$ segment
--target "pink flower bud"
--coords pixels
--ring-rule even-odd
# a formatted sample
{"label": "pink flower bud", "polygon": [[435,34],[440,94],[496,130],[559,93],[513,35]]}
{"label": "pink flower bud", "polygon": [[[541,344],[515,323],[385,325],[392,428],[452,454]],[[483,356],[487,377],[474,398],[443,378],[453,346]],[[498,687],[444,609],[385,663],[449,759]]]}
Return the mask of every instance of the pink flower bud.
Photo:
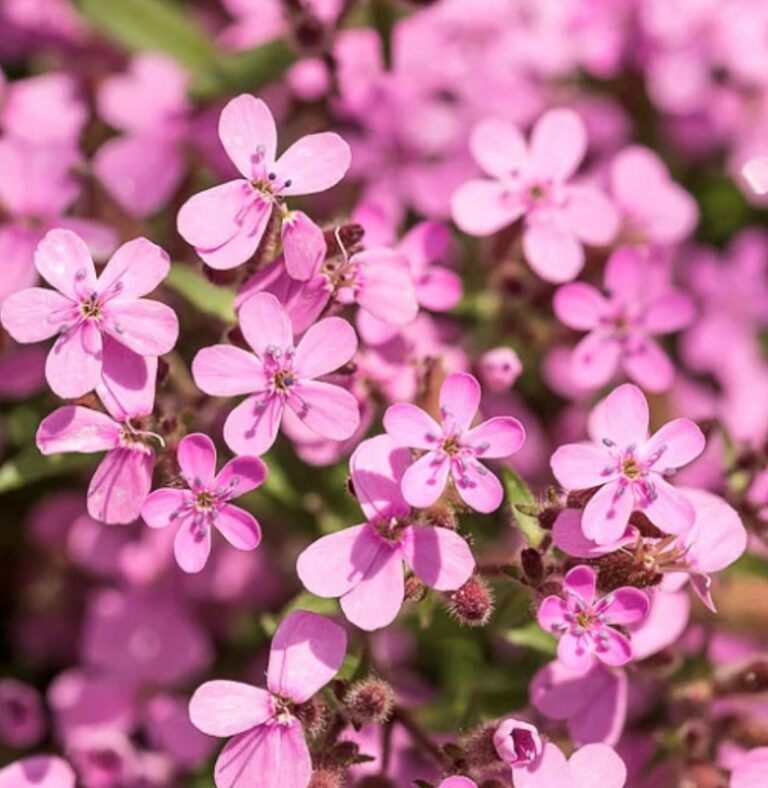
{"label": "pink flower bud", "polygon": [[523,366],[517,354],[511,347],[498,347],[484,353],[479,362],[479,370],[483,385],[492,392],[502,393],[511,387],[519,377],[523,370]]}
{"label": "pink flower bud", "polygon": [[494,746],[499,757],[511,766],[516,767],[528,765],[540,757],[542,750],[542,742],[536,727],[528,723],[512,718],[507,718],[498,726],[493,737]]}

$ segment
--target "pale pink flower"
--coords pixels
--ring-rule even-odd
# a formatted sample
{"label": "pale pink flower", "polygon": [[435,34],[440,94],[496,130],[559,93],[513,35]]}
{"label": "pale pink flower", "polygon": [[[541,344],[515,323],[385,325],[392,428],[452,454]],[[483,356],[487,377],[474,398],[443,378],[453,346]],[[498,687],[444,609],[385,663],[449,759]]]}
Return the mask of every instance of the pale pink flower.
{"label": "pale pink flower", "polygon": [[593,443],[568,444],[557,449],[551,459],[551,467],[558,482],[569,491],[599,488],[586,504],[582,519],[582,528],[585,536],[600,544],[609,544],[623,535],[632,511],[643,511],[657,527],[668,533],[680,533],[694,524],[694,510],[689,501],[666,480],[665,476],[692,461],[702,453],[707,440],[695,423],[686,418],[677,418],[667,423],[649,438],[648,434],[649,416],[648,404],[641,390],[632,384],[624,384],[616,389],[592,411],[589,428]]}
{"label": "pale pink flower", "polygon": [[454,193],[452,201],[453,216],[460,229],[472,235],[489,236],[524,216],[523,248],[527,262],[541,278],[555,283],[572,280],[583,267],[585,254],[582,244],[601,246],[611,242],[618,228],[618,215],[610,200],[595,187],[569,183],[586,153],[587,137],[584,124],[576,113],[567,109],[553,109],[542,115],[533,128],[529,145],[515,125],[503,120],[485,120],[475,128],[470,139],[472,155],[490,179],[468,181]]}
{"label": "pale pink flower", "polygon": [[266,690],[239,682],[218,680],[205,683],[196,690],[190,701],[190,718],[197,728],[212,736],[233,737],[223,749],[216,763],[214,777],[217,788],[244,788],[249,785],[264,788],[307,788],[311,779],[312,763],[302,727],[296,715],[297,707],[306,702],[333,678],[342,664],[346,649],[346,634],[339,625],[321,615],[301,610],[286,615],[274,634],[270,651]]}
{"label": "pale pink flower", "polygon": [[[120,370],[132,381],[144,379],[141,389],[111,389],[103,382],[98,384],[97,392],[108,413],[80,406],[63,406],[50,414],[40,423],[36,438],[38,449],[45,455],[69,452],[88,453],[106,451],[106,456],[102,460],[92,478],[87,492],[87,509],[90,516],[97,520],[111,524],[131,523],[139,517],[141,507],[150,492],[155,454],[152,445],[159,437],[145,428],[143,421],[153,410],[157,362],[155,358],[143,359],[137,356],[136,369],[124,368]],[[111,372],[109,362],[105,361],[106,371]]]}
{"label": "pale pink flower", "polygon": [[324,254],[323,234],[304,213],[285,211],[282,201],[285,197],[323,192],[338,183],[347,172],[351,158],[349,147],[336,133],[327,132],[303,136],[276,159],[277,133],[273,116],[263,100],[244,94],[230,101],[220,115],[219,136],[229,158],[243,177],[202,192],[189,199],[181,208],[177,222],[179,232],[209,266],[219,269],[230,269],[248,260],[259,246],[274,206],[279,206],[289,220],[283,224],[282,234],[287,270],[295,278],[308,279]]}
{"label": "pale pink flower", "polygon": [[0,788],[76,788],[76,777],[73,769],[66,761],[59,757],[39,755],[25,758],[14,762],[0,769]]}
{"label": "pale pink flower", "polygon": [[756,194],[761,195],[768,193],[768,156],[758,156],[746,162],[743,166],[741,172],[750,187]]}
{"label": "pale pink flower", "polygon": [[768,747],[758,747],[747,752],[733,770],[731,775],[730,788],[764,788],[768,775]]}
{"label": "pale pink flower", "polygon": [[408,504],[401,494],[401,480],[410,462],[410,452],[385,434],[362,442],[350,459],[352,485],[368,522],[322,537],[302,552],[297,561],[297,574],[308,590],[321,597],[339,597],[342,610],[350,621],[365,630],[374,630],[389,625],[398,614],[404,598],[404,563],[429,587],[439,590],[455,590],[469,580],[475,565],[470,548],[461,536],[446,528],[415,524]]}
{"label": "pale pink flower", "polygon": [[517,353],[510,347],[502,346],[486,351],[479,360],[479,373],[483,383],[489,390],[495,393],[505,392],[510,388],[523,372],[523,365]]}
{"label": "pale pink flower", "polygon": [[162,488],[151,493],[141,508],[141,517],[150,527],[163,528],[172,523],[178,525],[175,541],[175,556],[180,567],[186,572],[194,573],[202,570],[210,554],[212,537],[211,532],[214,526],[234,548],[253,551],[261,541],[261,527],[251,513],[230,504],[231,500],[260,486],[266,477],[266,465],[256,457],[241,456],[228,461],[220,472],[216,474],[216,449],[211,439],[204,434],[195,433],[185,437],[178,445],[177,458],[186,488]]}
{"label": "pale pink flower", "polygon": [[402,483],[403,496],[413,507],[424,508],[430,506],[441,496],[450,478],[463,501],[473,509],[485,513],[496,510],[504,497],[499,479],[479,460],[509,457],[520,449],[525,440],[525,430],[517,419],[510,417],[491,418],[472,429],[471,425],[480,404],[481,390],[476,378],[466,373],[454,373],[447,378],[441,388],[439,401],[441,417],[440,424],[418,406],[408,403],[399,403],[389,407],[384,416],[384,428],[400,444],[426,452],[404,472]]}
{"label": "pale pink flower", "polygon": [[358,348],[354,329],[344,320],[337,317],[326,318],[310,327],[295,346],[291,322],[286,310],[274,296],[268,293],[258,293],[244,303],[239,310],[240,328],[253,353],[231,345],[217,345],[200,350],[192,363],[193,375],[198,386],[207,394],[218,396],[250,395],[228,415],[224,428],[224,438],[230,448],[237,454],[261,455],[274,444],[285,406],[289,407],[309,429],[328,439],[345,440],[355,432],[360,419],[357,398],[346,389],[314,379],[328,374],[350,361]]}
{"label": "pale pink flower", "polygon": [[644,592],[632,587],[622,587],[600,598],[596,599],[596,573],[592,568],[582,565],[569,570],[563,581],[564,599],[558,596],[547,596],[538,608],[537,619],[542,628],[559,636],[558,658],[565,666],[577,671],[587,672],[593,665],[596,659],[613,667],[624,665],[632,659],[632,648],[629,639],[614,627],[638,623],[644,619],[650,607],[648,596]]}
{"label": "pale pink flower", "polygon": [[499,724],[494,733],[493,738],[494,747],[500,759],[504,761],[514,769],[529,765],[538,759],[542,753],[543,745],[537,728],[529,723],[513,718],[506,718]]}
{"label": "pale pink flower", "polygon": [[3,325],[13,338],[22,343],[34,343],[58,335],[46,361],[46,377],[54,392],[65,399],[79,397],[93,390],[104,375],[125,386],[125,376],[141,357],[156,357],[172,350],[178,335],[178,320],[173,310],[163,303],[140,298],[156,288],[168,273],[170,263],[167,253],[143,237],[120,246],[97,279],[91,254],[81,238],[70,230],[51,230],[41,242],[34,253],[37,272],[56,289],[31,288],[13,294],[4,301],[0,315]]}
{"label": "pale pink flower", "polygon": [[571,374],[575,384],[585,388],[599,388],[611,380],[620,367],[633,380],[649,391],[665,391],[673,384],[675,373],[673,364],[655,340],[654,336],[678,331],[688,326],[694,318],[694,303],[688,295],[671,287],[659,291],[649,287],[650,268],[647,259],[636,249],[623,247],[613,253],[607,263],[604,274],[604,287],[608,294],[607,298],[592,285],[580,282],[568,284],[558,289],[554,298],[554,311],[559,320],[568,327],[589,332],[574,349],[571,356]]}
{"label": "pale pink flower", "polygon": [[576,751],[567,759],[561,750],[550,741],[544,745],[541,757],[529,766],[513,769],[513,780],[516,788],[592,788],[598,784],[601,788],[622,788],[626,785],[627,771],[626,766],[615,750],[604,744],[595,743],[586,745]]}

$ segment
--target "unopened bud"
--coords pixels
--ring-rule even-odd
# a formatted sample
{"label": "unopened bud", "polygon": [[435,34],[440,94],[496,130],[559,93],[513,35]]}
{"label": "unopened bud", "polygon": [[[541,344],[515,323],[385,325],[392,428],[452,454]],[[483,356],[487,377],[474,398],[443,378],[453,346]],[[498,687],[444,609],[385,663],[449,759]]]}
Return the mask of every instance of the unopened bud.
{"label": "unopened bud", "polygon": [[659,584],[663,576],[653,568],[649,568],[640,563],[636,562],[633,556],[620,551],[596,558],[592,563],[598,574],[598,584],[601,590],[608,592],[626,586],[633,586],[637,588],[648,588]]}
{"label": "unopened bud", "polygon": [[337,770],[328,768],[320,768],[313,772],[308,788],[343,788],[344,784],[344,780],[343,773]]}
{"label": "unopened bud", "polygon": [[566,508],[583,509],[588,502],[600,488],[596,487],[585,490],[573,491],[568,493],[566,501]]}
{"label": "unopened bud", "polygon": [[527,548],[522,550],[521,555],[521,562],[523,570],[526,576],[533,584],[537,585],[543,580],[544,574],[544,567],[542,557],[538,550],[534,548]]}
{"label": "unopened bud", "polygon": [[359,747],[357,743],[350,741],[341,741],[335,743],[331,749],[328,757],[328,761],[340,767],[345,768],[354,763],[355,760],[359,754]]}
{"label": "unopened bud", "polygon": [[419,602],[423,600],[426,594],[426,587],[420,579],[414,575],[412,575],[405,579],[405,587],[404,598],[406,601]]}
{"label": "unopened bud", "polygon": [[523,370],[523,366],[517,353],[511,347],[497,347],[484,353],[479,362],[479,374],[485,387],[494,392],[500,393],[509,389],[519,377]]}
{"label": "unopened bud", "polygon": [[295,715],[301,723],[308,736],[315,738],[323,733],[327,726],[330,715],[330,709],[323,701],[317,698],[312,698],[296,708]]}
{"label": "unopened bud", "polygon": [[473,575],[463,586],[457,590],[446,594],[448,613],[461,623],[470,626],[483,626],[488,622],[493,610],[493,593],[483,580]]}
{"label": "unopened bud", "polygon": [[425,511],[425,522],[430,525],[447,528],[451,530],[456,530],[458,526],[458,522],[455,512],[450,506],[443,504],[436,504]]}
{"label": "unopened bud", "polygon": [[467,762],[473,768],[484,768],[493,764],[498,764],[499,758],[493,741],[497,726],[497,722],[488,722],[477,728],[465,737],[463,744],[464,751]]}
{"label": "unopened bud", "polygon": [[361,726],[373,723],[381,724],[390,717],[394,704],[394,691],[388,683],[378,678],[367,678],[353,684],[344,696],[344,704],[352,721]]}
{"label": "unopened bud", "polygon": [[538,515],[539,524],[542,529],[546,530],[550,530],[553,528],[554,524],[562,510],[561,508],[557,507],[548,506],[541,511]]}

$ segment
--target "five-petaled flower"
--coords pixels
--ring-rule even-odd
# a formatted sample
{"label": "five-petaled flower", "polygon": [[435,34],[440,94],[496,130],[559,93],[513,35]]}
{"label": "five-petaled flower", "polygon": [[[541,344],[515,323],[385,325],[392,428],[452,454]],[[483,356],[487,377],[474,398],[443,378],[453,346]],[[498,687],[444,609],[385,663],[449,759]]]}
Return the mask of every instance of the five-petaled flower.
{"label": "five-petaled flower", "polygon": [[293,788],[306,788],[311,780],[312,762],[301,724],[296,715],[298,706],[306,702],[335,676],[346,653],[346,634],[338,624],[318,614],[301,610],[288,614],[276,630],[270,650],[266,690],[239,682],[218,680],[205,683],[196,690],[190,702],[190,718],[195,726],[208,735],[223,737],[233,736],[217,758],[214,775],[217,788],[244,788],[248,786],[283,786]]}
{"label": "five-petaled flower", "polygon": [[419,407],[409,403],[399,403],[389,407],[384,416],[385,429],[398,443],[423,451],[423,455],[405,471],[402,481],[403,496],[408,503],[419,508],[431,506],[441,496],[450,477],[463,501],[475,510],[485,513],[497,510],[504,495],[499,479],[479,460],[509,457],[520,449],[525,440],[525,432],[521,423],[513,417],[496,417],[470,428],[480,404],[481,390],[476,378],[466,373],[456,373],[449,376],[441,387],[439,401],[441,420],[440,424]]}
{"label": "five-petaled flower", "polygon": [[596,574],[589,566],[581,565],[570,570],[566,575],[563,582],[564,599],[558,596],[548,596],[542,601],[537,614],[539,624],[546,630],[560,636],[558,647],[558,657],[565,666],[577,671],[589,671],[596,658],[608,665],[617,666],[626,664],[632,657],[631,642],[615,627],[640,623],[646,616],[650,607],[648,597],[644,592],[632,587],[619,588],[596,600]]}
{"label": "five-petaled flower", "polygon": [[649,413],[647,401],[640,389],[632,384],[624,384],[616,389],[593,410],[589,424],[593,443],[568,444],[557,449],[551,459],[552,470],[559,483],[569,491],[599,488],[585,506],[582,521],[583,534],[599,544],[611,543],[622,536],[633,511],[642,511],[658,527],[668,533],[681,533],[693,524],[695,516],[692,504],[665,479],[666,475],[691,462],[703,452],[707,440],[694,422],[686,418],[677,418],[667,423],[648,438]]}
{"label": "five-petaled flower", "polygon": [[242,456],[231,459],[216,475],[216,449],[211,439],[204,434],[196,433],[187,436],[178,444],[177,458],[186,488],[162,488],[151,493],[141,508],[141,517],[150,527],[161,528],[173,523],[179,526],[175,539],[175,556],[180,567],[187,572],[198,572],[205,566],[211,549],[211,530],[214,526],[234,548],[244,550],[256,549],[261,540],[261,527],[251,513],[231,504],[231,500],[260,486],[266,477],[266,466],[256,457]]}

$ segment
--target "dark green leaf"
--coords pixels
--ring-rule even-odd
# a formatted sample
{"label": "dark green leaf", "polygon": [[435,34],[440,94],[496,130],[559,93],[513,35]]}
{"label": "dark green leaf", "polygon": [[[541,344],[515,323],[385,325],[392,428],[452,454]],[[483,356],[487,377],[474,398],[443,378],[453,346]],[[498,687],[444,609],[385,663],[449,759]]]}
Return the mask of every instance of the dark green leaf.
{"label": "dark green leaf", "polygon": [[544,533],[539,524],[537,517],[533,516],[529,512],[538,510],[538,502],[530,489],[514,470],[505,466],[502,470],[502,478],[508,502],[511,507],[512,514],[516,522],[522,531],[529,545],[536,547],[542,540]]}

